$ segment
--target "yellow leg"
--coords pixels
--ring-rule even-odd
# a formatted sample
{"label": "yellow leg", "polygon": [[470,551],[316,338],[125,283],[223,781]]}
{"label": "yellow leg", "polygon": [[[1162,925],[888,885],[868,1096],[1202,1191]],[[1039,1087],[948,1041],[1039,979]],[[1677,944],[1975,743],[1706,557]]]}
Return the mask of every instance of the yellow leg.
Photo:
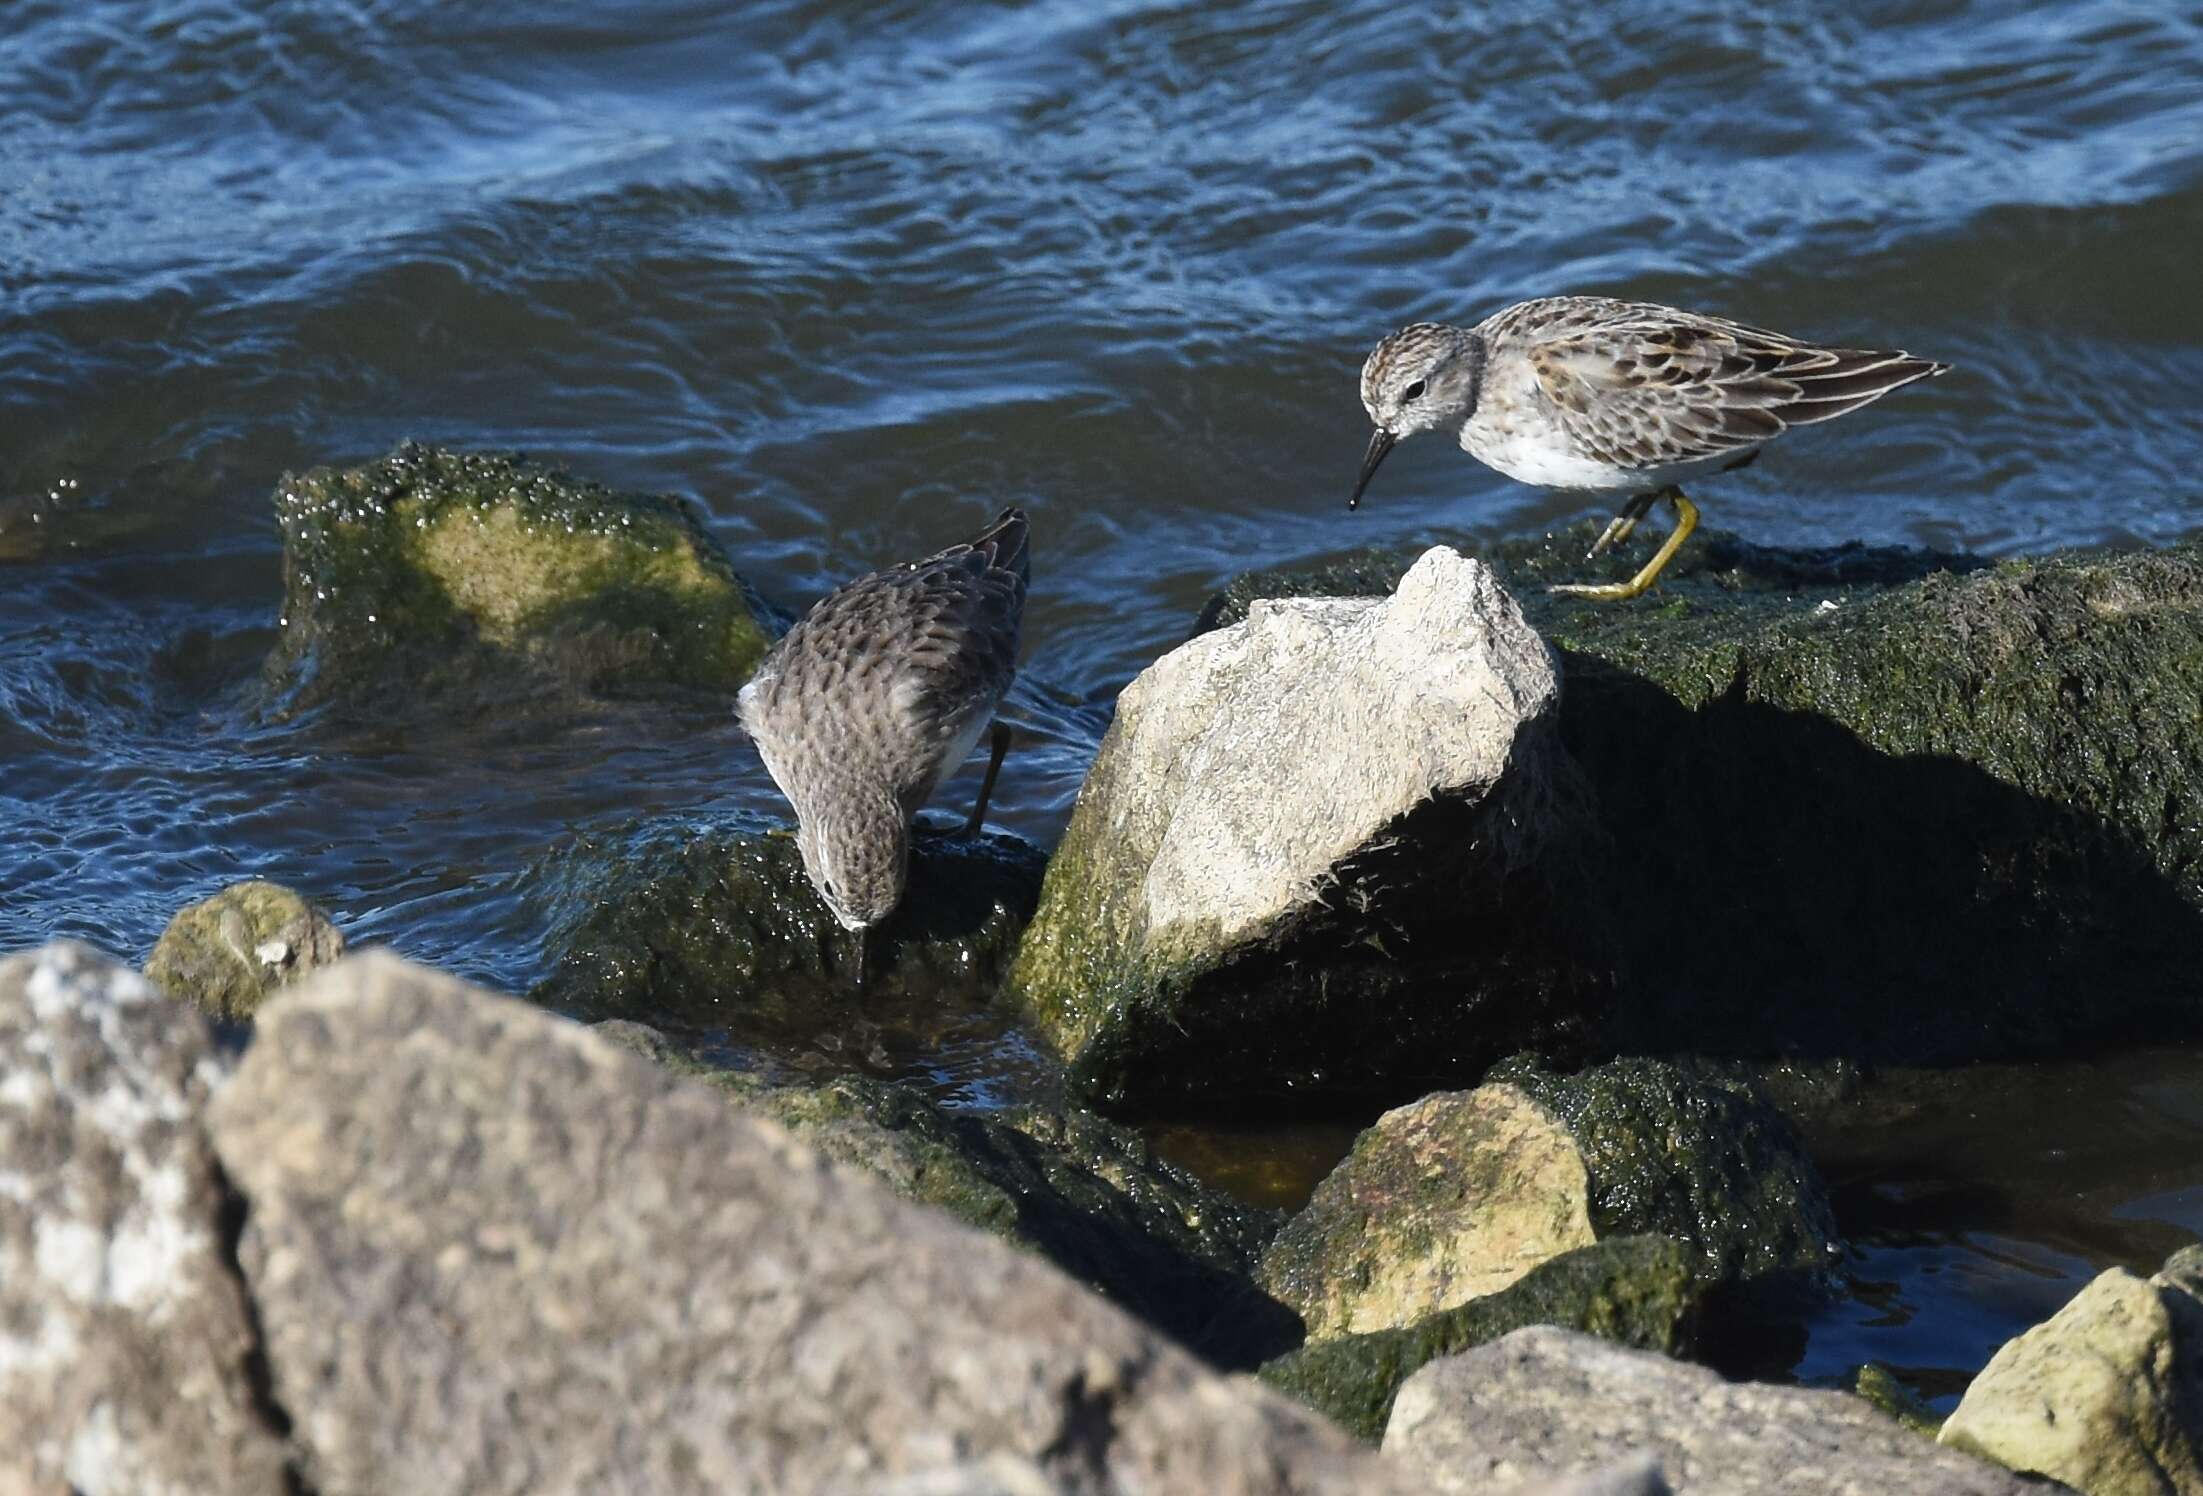
{"label": "yellow leg", "polygon": [[1587,559],[1603,554],[1607,550],[1626,541],[1633,532],[1638,516],[1625,512],[1614,516],[1587,552]]}
{"label": "yellow leg", "polygon": [[1651,587],[1682,544],[1695,529],[1698,521],[1698,510],[1678,489],[1668,494],[1677,514],[1676,526],[1666,541],[1645,566],[1628,582],[1602,585],[1574,584],[1551,586],[1548,592],[1604,600],[1627,600],[1641,595]]}

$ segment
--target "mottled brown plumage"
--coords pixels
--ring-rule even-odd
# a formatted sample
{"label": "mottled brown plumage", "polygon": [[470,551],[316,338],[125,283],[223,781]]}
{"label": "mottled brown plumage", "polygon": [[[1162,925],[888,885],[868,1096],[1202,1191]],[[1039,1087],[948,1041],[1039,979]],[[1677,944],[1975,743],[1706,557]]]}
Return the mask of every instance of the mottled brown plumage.
{"label": "mottled brown plumage", "polygon": [[[1399,439],[1427,429],[1451,429],[1467,452],[1511,478],[1551,488],[1637,492],[1592,551],[1621,541],[1658,496],[1675,500],[1684,535],[1696,513],[1672,486],[1679,477],[1710,464],[1736,464],[1791,427],[1834,419],[1913,381],[1946,372],[1948,366],[1898,351],[1822,347],[1742,323],[1653,304],[1592,297],[1555,297],[1516,303],[1471,328],[1415,323],[1380,341],[1362,367],[1361,398],[1376,427],[1351,504],[1357,503],[1379,463]],[[1672,543],[1633,583],[1613,588],[1565,590],[1631,597],[1648,586],[1673,549]]]}
{"label": "mottled brown plumage", "polygon": [[[810,878],[844,926],[858,931],[884,917],[899,903],[906,883],[909,821],[971,751],[1012,681],[1029,574],[1026,515],[1010,508],[974,539],[913,563],[857,578],[820,600],[775,645],[741,693],[736,710],[772,776],[798,814],[798,847]],[[983,815],[992,769],[972,823]]]}

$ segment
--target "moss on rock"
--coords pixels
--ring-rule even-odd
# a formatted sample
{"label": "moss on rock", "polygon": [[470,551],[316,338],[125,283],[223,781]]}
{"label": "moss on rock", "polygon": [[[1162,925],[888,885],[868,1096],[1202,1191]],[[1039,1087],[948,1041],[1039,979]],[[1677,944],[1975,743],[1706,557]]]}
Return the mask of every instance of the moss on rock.
{"label": "moss on rock", "polygon": [[1030,1248],[1124,1307],[1224,1365],[1250,1367],[1298,1337],[1298,1320],[1250,1283],[1253,1264],[1279,1223],[1278,1213],[1249,1208],[1157,1156],[1138,1134],[1083,1111],[1024,1108],[985,1114],[948,1112],[908,1087],[859,1076],[840,1076],[814,1085],[790,1085],[704,1066],[645,1025],[616,1020],[596,1027],[615,1042],[718,1086],[746,1110],[776,1121],[830,1157],[878,1176],[904,1197],[935,1206],[976,1227]]}
{"label": "moss on rock", "polygon": [[282,885],[256,880],[232,886],[207,899],[186,907],[174,916],[146,961],[146,978],[171,995],[191,1001],[215,1017],[236,1022],[249,1019],[262,1001],[280,988],[342,957],[346,942],[325,911]]}
{"label": "moss on rock", "polygon": [[1677,1355],[1688,1348],[1699,1295],[1686,1251],[1676,1243],[1655,1236],[1605,1240],[1556,1258],[1503,1291],[1442,1312],[1408,1327],[1314,1342],[1261,1367],[1260,1378],[1371,1441],[1381,1437],[1400,1384],[1423,1365],[1536,1323],[1575,1329],[1639,1348]]}
{"label": "moss on rock", "polygon": [[687,503],[672,497],[617,493],[504,454],[462,453],[409,444],[373,464],[284,477],[275,504],[285,543],[283,635],[264,672],[275,703],[284,714],[332,703],[352,711],[386,713],[474,698],[485,704],[588,692],[624,694],[666,688],[730,694],[745,681],[771,640],[764,615]]}
{"label": "moss on rock", "polygon": [[[547,877],[562,912],[547,948],[558,953],[553,973],[530,994],[536,1002],[589,1018],[630,1017],[654,1021],[804,1027],[853,991],[857,946],[810,885],[791,834],[660,824],[644,827],[622,846],[574,848]],[[899,994],[958,991],[985,999],[999,981],[1037,896],[1044,858],[1036,848],[1012,836],[992,832],[975,838],[921,836],[914,841],[908,890],[903,906],[865,937],[867,1003]]]}
{"label": "moss on rock", "polygon": [[[1562,738],[1593,784],[1611,851],[1600,869],[1622,956],[1614,1049],[1913,1065],[2070,1052],[2073,1046],[2203,1033],[2193,958],[2203,928],[2203,546],[2003,562],[1885,548],[1778,553],[1712,533],[1684,551],[1656,594],[1620,606],[1546,594],[1545,582],[1625,573],[1634,559],[1579,560],[1594,525],[1484,551],[1563,658]],[[1209,605],[1203,625],[1232,621],[1251,597],[1383,591],[1413,557],[1369,552],[1323,568],[1242,576]]]}

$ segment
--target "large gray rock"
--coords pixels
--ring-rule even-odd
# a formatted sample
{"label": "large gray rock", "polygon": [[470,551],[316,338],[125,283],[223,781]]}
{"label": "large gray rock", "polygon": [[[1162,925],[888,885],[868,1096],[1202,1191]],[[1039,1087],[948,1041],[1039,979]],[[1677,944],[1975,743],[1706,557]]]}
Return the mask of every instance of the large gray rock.
{"label": "large gray rock", "polygon": [[2117,1267],[2101,1274],[2050,1319],[2004,1345],[1975,1379],[1939,1434],[1941,1441],[2019,1469],[2051,1475],[2093,1496],[2192,1496],[2203,1488],[2203,1272],[2203,1246],[2176,1252],[2160,1273],[2146,1280]]}
{"label": "large gray rock", "polygon": [[1056,854],[1010,975],[1010,992],[1071,1065],[1072,1082],[1107,1108],[1222,1101],[1252,1094],[1399,1091],[1401,1074],[1472,1073],[1515,1048],[1570,1050],[1598,1015],[1612,974],[1597,960],[1596,915],[1580,894],[1589,814],[1555,732],[1559,687],[1555,658],[1487,568],[1441,546],[1410,568],[1394,597],[1257,603],[1244,624],[1197,638],[1151,666],[1126,689]]}
{"label": "large gray rock", "polygon": [[189,1008],[163,999],[139,977],[81,947],[63,944],[0,962],[0,1490],[153,1496],[207,1492],[278,1493],[286,1489],[280,1418],[261,1398],[250,1375],[258,1345],[227,1240],[228,1197],[197,1115],[217,1077],[203,1020]]}
{"label": "large gray rock", "polygon": [[1622,1060],[1563,1077],[1518,1062],[1499,1068],[1504,1079],[1469,1092],[1439,1092],[1381,1116],[1270,1245],[1261,1264],[1260,1282],[1303,1316],[1310,1340],[1400,1327],[1506,1287],[1550,1258],[1598,1240],[1652,1233],[1671,1237],[1694,1251],[1697,1276],[1707,1282],[1740,1281],[1782,1270],[1825,1272],[1835,1251],[1834,1211],[1791,1123],[1745,1089],[1695,1079],[1660,1061]]}
{"label": "large gray rock", "polygon": [[1224,1379],[1032,1257],[905,1201],[689,1082],[530,1006],[494,997],[379,954],[343,963],[262,1010],[256,1042],[210,1111],[224,1164],[252,1203],[239,1254],[261,1312],[275,1395],[290,1408],[308,1482],[323,1496],[389,1491],[1001,1490],[1282,1492],[1410,1489],[1344,1435],[1248,1382]]}
{"label": "large gray rock", "polygon": [[1887,1496],[1911,1491],[1946,1496],[2043,1496],[2046,1487],[1908,1432],[1851,1393],[1726,1382],[1709,1370],[1560,1329],[1536,1326],[1423,1368],[1399,1392],[1384,1438],[1384,1450],[1410,1466],[1434,1493],[1484,1493],[1515,1481],[1590,1473],[1628,1455],[1652,1455],[1678,1496]]}

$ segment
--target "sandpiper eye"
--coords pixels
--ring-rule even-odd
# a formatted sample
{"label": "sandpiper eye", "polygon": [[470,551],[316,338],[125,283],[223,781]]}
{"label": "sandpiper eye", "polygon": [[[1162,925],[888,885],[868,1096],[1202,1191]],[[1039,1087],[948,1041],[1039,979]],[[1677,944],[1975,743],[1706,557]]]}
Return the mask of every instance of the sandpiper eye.
{"label": "sandpiper eye", "polygon": [[1402,402],[1412,402],[1420,398],[1425,393],[1426,381],[1422,380],[1417,380],[1406,388],[1402,393]]}

